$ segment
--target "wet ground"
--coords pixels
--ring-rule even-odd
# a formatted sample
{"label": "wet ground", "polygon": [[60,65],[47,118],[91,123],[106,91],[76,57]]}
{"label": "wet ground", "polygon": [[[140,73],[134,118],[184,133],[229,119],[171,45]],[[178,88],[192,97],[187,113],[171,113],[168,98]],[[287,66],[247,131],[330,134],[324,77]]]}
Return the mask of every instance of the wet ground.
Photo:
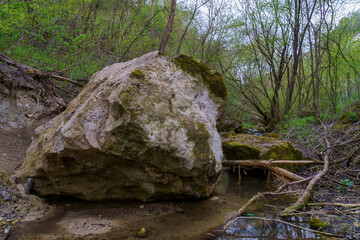
{"label": "wet ground", "polygon": [[[31,221],[24,221],[16,225],[9,239],[50,239],[139,239],[139,229],[146,228],[146,239],[186,239],[204,233],[209,229],[222,224],[238,209],[251,198],[255,193],[272,189],[263,178],[243,177],[239,186],[236,175],[230,174],[225,174],[213,197],[205,200],[193,201],[172,201],[148,203],[136,202],[117,202],[93,203],[71,200],[53,201],[48,203],[56,208],[46,219]],[[315,235],[280,224],[273,224],[260,221],[240,219],[217,239],[264,239],[259,236],[264,236],[268,239],[316,239]],[[249,216],[261,216],[271,218],[275,217],[276,208],[284,204],[290,200],[276,199],[272,201],[268,201],[266,205],[260,205],[255,208],[249,209]],[[292,219],[296,222],[300,219]]]}
{"label": "wet ground", "polygon": [[14,232],[12,239],[32,239],[35,235],[41,239],[61,239],[61,237],[73,238],[80,236],[84,239],[91,239],[95,237],[102,239],[133,239],[137,238],[137,233],[142,227],[147,230],[148,239],[185,239],[192,236],[200,234],[212,227],[219,225],[229,218],[234,211],[241,207],[253,194],[266,189],[266,183],[263,179],[249,178],[244,178],[242,186],[232,183],[236,182],[233,176],[226,174],[223,179],[213,197],[205,200],[193,201],[180,201],[147,203],[137,202],[123,202],[91,203],[79,201],[68,200],[51,202],[50,205],[56,205],[56,210],[48,219],[37,221],[22,222]]}

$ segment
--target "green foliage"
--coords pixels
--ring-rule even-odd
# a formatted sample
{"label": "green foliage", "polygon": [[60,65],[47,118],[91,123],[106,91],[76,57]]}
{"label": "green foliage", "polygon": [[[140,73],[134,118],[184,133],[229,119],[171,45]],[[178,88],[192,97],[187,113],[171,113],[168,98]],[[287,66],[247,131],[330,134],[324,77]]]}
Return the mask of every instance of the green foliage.
{"label": "green foliage", "polygon": [[[16,61],[39,69],[43,71],[57,72],[61,75],[77,80],[89,79],[91,75],[105,66],[116,62],[129,60],[156,49],[159,45],[167,22],[168,14],[164,9],[167,2],[154,1],[153,14],[152,20],[152,9],[150,1],[131,1],[75,0],[62,1],[52,0],[28,0],[22,1],[10,0],[0,4],[0,51]],[[187,23],[187,19],[191,14],[192,10],[178,4],[176,16],[170,43],[172,47],[165,53],[173,55],[177,48],[178,41]],[[193,23],[189,28],[186,37],[194,40],[190,43],[201,43],[201,34]],[[192,50],[191,46],[184,41],[183,45],[183,51]],[[196,52],[188,52],[192,55],[199,55],[199,50]]]}
{"label": "green foliage", "polygon": [[349,112],[349,115],[348,113],[347,117],[350,123],[351,122],[357,122],[358,121],[358,117],[356,113],[354,112]]}
{"label": "green foliage", "polygon": [[[348,179],[344,179],[340,181],[341,185],[346,189],[348,188],[352,188],[354,186],[354,182]],[[337,189],[341,189],[343,187],[339,186],[338,185]]]}
{"label": "green foliage", "polygon": [[318,136],[316,134],[316,126],[318,125],[315,120],[313,116],[309,116],[309,117],[300,118],[294,117],[289,117],[287,118],[282,122],[277,125],[277,127],[282,135],[287,136],[294,138],[307,145],[308,146],[313,146],[316,142]]}
{"label": "green foliage", "polygon": [[254,124],[244,122],[243,125],[243,127],[247,128],[256,129],[259,127],[255,125],[252,125]]}

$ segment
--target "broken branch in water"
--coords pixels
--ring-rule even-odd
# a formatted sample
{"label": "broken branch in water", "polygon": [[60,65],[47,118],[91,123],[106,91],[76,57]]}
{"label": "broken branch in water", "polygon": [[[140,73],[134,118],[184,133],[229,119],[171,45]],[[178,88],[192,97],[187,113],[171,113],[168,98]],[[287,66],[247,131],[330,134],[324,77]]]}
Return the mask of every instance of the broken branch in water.
{"label": "broken branch in water", "polygon": [[223,230],[224,231],[231,225],[235,222],[237,218],[243,214],[246,210],[248,208],[253,204],[259,199],[265,196],[267,196],[272,195],[272,196],[276,195],[285,194],[296,193],[296,191],[283,192],[279,192],[281,191],[280,188],[277,191],[273,192],[263,192],[259,193],[254,196],[244,205],[234,214],[228,222],[224,225]]}
{"label": "broken branch in water", "polygon": [[[265,222],[277,222],[285,224],[302,230],[324,235],[329,236],[335,237],[339,237],[339,236],[329,233],[316,230],[299,226],[295,224],[290,223],[286,221],[278,219],[271,219],[259,217],[237,217],[233,219],[232,222],[233,224],[236,220],[241,219],[250,219],[261,220]],[[225,231],[226,229],[222,230]]]}

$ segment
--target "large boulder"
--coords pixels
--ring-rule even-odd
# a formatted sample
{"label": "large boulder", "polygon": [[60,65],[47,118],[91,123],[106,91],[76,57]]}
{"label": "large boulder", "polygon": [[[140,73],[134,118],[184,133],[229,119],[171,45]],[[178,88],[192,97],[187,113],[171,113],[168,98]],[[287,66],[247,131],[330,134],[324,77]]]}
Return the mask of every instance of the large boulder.
{"label": "large boulder", "polygon": [[283,141],[278,138],[267,136],[260,136],[249,134],[233,134],[235,135],[230,135],[223,139],[223,147],[225,158],[228,160],[253,160],[257,159],[266,160],[272,159],[277,160],[299,160],[303,159],[301,151],[295,149],[291,143],[287,141]]}
{"label": "large boulder", "polygon": [[66,108],[66,103],[60,98],[54,95],[50,89],[43,82],[32,77],[26,73],[16,69],[0,63],[0,129],[8,130],[26,128],[33,124],[34,121],[44,118],[50,115],[57,114]]}
{"label": "large boulder", "polygon": [[34,181],[34,192],[42,196],[63,195],[89,200],[134,199],[147,200],[194,197],[198,198],[210,196],[219,179],[223,156],[220,136],[216,129],[216,121],[224,111],[226,99],[226,89],[221,75],[194,58],[182,55],[173,59],[152,52],[128,62],[111,65],[96,73],[82,91],[68,106],[66,110],[47,124],[36,129],[33,141],[26,154],[21,171],[24,179],[31,177]]}

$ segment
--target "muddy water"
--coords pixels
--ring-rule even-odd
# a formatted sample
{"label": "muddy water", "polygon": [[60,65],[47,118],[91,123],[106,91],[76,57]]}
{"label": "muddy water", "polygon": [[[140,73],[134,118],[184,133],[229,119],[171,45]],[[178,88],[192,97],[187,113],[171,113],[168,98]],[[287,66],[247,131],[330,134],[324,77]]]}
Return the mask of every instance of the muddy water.
{"label": "muddy water", "polygon": [[[56,206],[56,210],[53,215],[44,220],[21,223],[11,239],[137,239],[137,232],[142,228],[147,228],[147,239],[184,239],[201,234],[211,228],[220,225],[255,194],[261,191],[265,191],[272,187],[263,179],[243,177],[239,186],[235,175],[225,174],[213,197],[209,199],[197,201],[172,201],[151,203],[133,202],[90,203],[77,201],[59,201],[50,203]],[[223,234],[219,239],[315,239],[314,235],[278,224],[271,225],[260,221],[240,219]],[[274,217],[272,213],[276,211],[278,206],[284,204],[281,200],[275,200],[250,211],[248,214],[258,216]]]}

